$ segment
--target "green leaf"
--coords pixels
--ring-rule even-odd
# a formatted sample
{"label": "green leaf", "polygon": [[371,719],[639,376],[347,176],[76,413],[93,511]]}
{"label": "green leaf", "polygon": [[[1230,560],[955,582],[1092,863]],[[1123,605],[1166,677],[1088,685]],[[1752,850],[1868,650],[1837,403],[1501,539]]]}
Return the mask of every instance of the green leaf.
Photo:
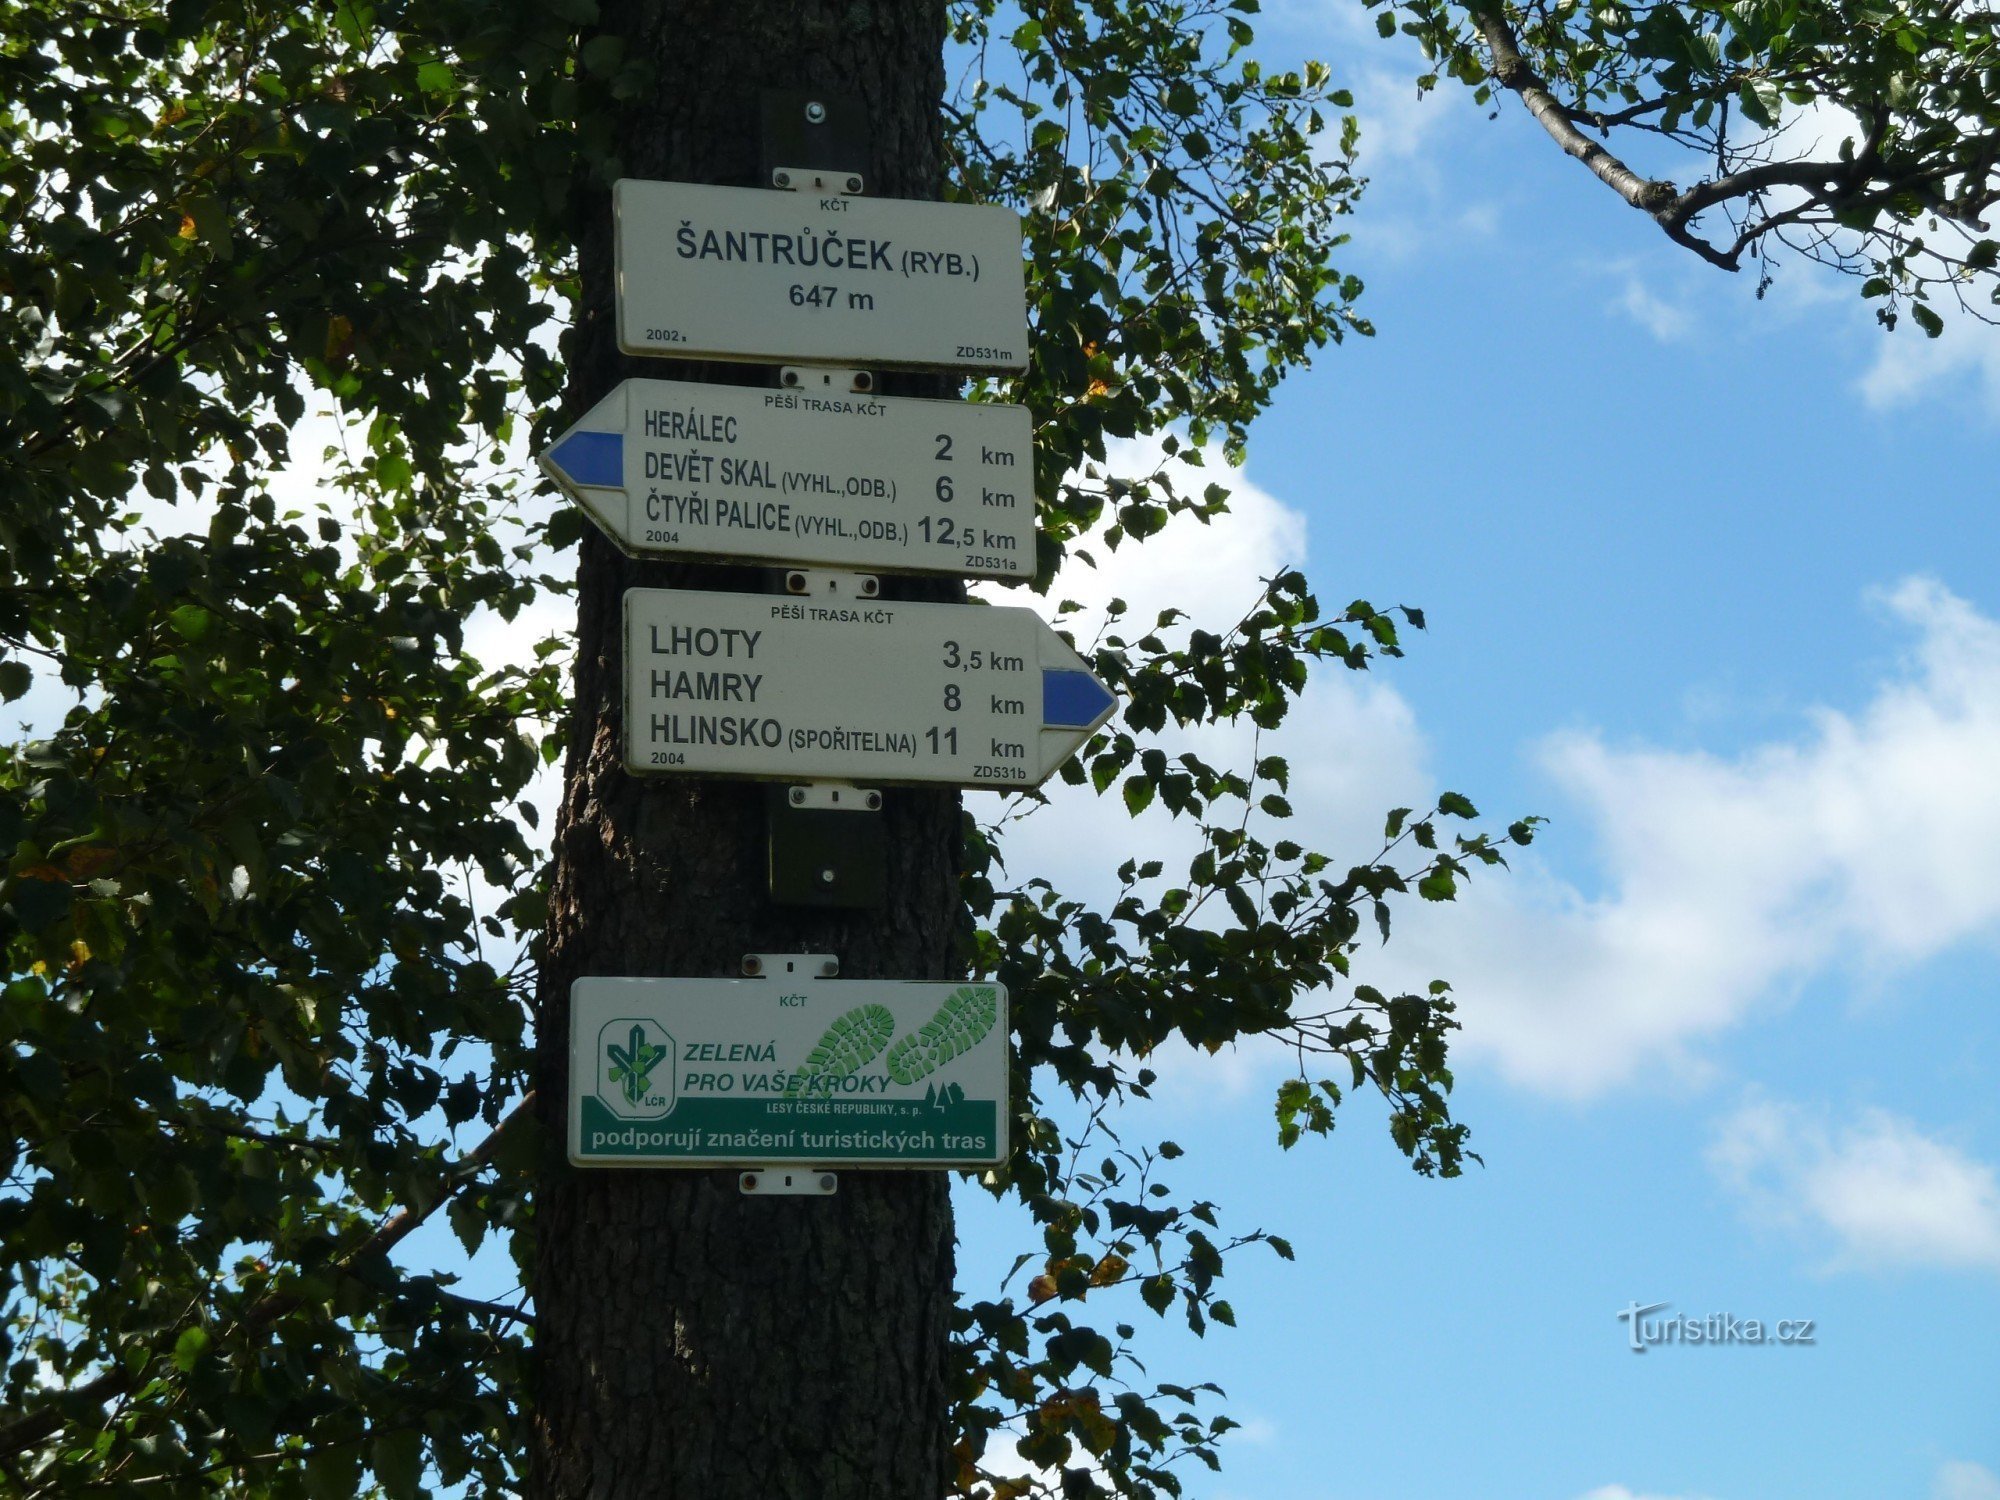
{"label": "green leaf", "polygon": [[207,610],[196,605],[190,604],[175,608],[169,615],[169,623],[177,634],[190,641],[199,641],[207,635],[212,623],[212,617]]}
{"label": "green leaf", "polygon": [[413,1428],[404,1427],[377,1431],[370,1441],[370,1466],[389,1500],[413,1500],[422,1493],[423,1445],[421,1434]]}
{"label": "green leaf", "polygon": [[1782,107],[1782,99],[1778,88],[1766,79],[1748,80],[1739,86],[1736,96],[1739,108],[1745,116],[1759,126],[1768,129],[1776,126]]}
{"label": "green leaf", "polygon": [[1440,868],[1429,873],[1419,880],[1417,888],[1419,896],[1430,901],[1447,901],[1454,898],[1457,890],[1455,877],[1449,869]]}
{"label": "green leaf", "polygon": [[212,1343],[211,1336],[205,1328],[197,1325],[185,1329],[176,1339],[171,1358],[173,1365],[182,1372],[191,1372]]}
{"label": "green leaf", "polygon": [[580,57],[586,72],[601,76],[607,76],[615,72],[625,56],[625,44],[622,38],[607,33],[592,38],[583,44]]}
{"label": "green leaf", "polygon": [[32,684],[33,676],[32,670],[25,663],[14,660],[0,661],[0,701],[13,702],[26,694]]}
{"label": "green leaf", "polygon": [[358,1447],[351,1442],[315,1448],[305,1460],[305,1490],[311,1500],[354,1500],[359,1488],[361,1463]]}

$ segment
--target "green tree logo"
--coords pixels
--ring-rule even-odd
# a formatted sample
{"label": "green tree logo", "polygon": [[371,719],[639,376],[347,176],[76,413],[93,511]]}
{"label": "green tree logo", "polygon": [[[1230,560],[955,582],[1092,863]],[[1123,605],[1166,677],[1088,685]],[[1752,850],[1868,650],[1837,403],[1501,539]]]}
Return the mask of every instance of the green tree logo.
{"label": "green tree logo", "polygon": [[599,1031],[597,1061],[597,1095],[614,1114],[627,1119],[659,1118],[670,1112],[675,1104],[674,1071],[676,1052],[675,1039],[650,1019],[627,1017],[610,1021]]}
{"label": "green tree logo", "polygon": [[607,1058],[611,1065],[609,1075],[612,1082],[620,1084],[626,1101],[637,1106],[651,1090],[651,1072],[654,1066],[667,1056],[667,1048],[646,1042],[642,1026],[635,1024],[630,1028],[625,1046],[612,1041],[607,1046]]}

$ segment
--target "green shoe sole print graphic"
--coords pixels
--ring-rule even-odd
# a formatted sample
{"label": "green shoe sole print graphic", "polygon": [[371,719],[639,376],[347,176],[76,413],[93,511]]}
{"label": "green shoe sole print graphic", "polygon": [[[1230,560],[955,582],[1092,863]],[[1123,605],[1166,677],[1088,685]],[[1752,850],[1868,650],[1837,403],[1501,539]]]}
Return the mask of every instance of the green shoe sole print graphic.
{"label": "green shoe sole print graphic", "polygon": [[[896,1082],[909,1085],[922,1080],[945,1063],[969,1050],[989,1033],[997,1020],[997,990],[991,985],[962,985],[943,1001],[931,1020],[890,1047],[884,1067]],[[841,1015],[828,1028],[786,1088],[785,1098],[815,1092],[815,1079],[833,1080],[851,1075],[878,1057],[895,1029],[893,1015],[882,1005],[863,1005]]]}
{"label": "green shoe sole print graphic", "polygon": [[960,987],[943,1001],[932,1019],[917,1031],[901,1038],[890,1049],[884,1063],[891,1077],[901,1084],[917,1083],[955,1057],[967,1052],[990,1032],[997,1019],[997,990],[991,985],[968,985]]}
{"label": "green shoe sole print graphic", "polygon": [[874,1003],[852,1009],[832,1022],[787,1087],[785,1097],[814,1092],[814,1079],[838,1079],[852,1074],[876,1058],[894,1033],[894,1018],[888,1008]]}

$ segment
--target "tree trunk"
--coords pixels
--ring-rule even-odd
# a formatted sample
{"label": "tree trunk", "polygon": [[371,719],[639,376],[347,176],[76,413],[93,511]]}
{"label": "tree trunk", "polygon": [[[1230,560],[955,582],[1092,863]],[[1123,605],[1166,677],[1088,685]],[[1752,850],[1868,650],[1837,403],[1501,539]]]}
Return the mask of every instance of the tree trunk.
{"label": "tree trunk", "polygon": [[[790,1496],[936,1499],[948,1489],[947,1319],[952,1297],[952,1226],[944,1172],[843,1172],[832,1198],[744,1197],[730,1170],[574,1170],[564,1160],[571,983],[581,976],[732,976],[749,951],[834,953],[849,978],[943,979],[957,975],[959,804],[954,792],[893,790],[884,798],[890,851],[887,909],[860,913],[778,908],[767,897],[764,787],[675,777],[638,779],[621,769],[621,597],[631,586],[763,590],[762,571],[631,561],[592,530],[581,547],[576,701],[538,1006],[538,1096],[545,1152],[535,1214],[536,1390],[528,1491],[535,1497],[765,1499]],[[605,0],[601,28],[657,69],[645,97],[621,106],[617,151],[625,176],[757,187],[759,93],[765,88],[824,88],[865,100],[872,134],[869,195],[935,198],[940,188],[943,0]],[[567,342],[572,416],[629,376],[768,384],[770,369],[624,358],[615,348],[610,198],[600,183],[576,193],[583,304]],[[884,578],[884,597],[956,599],[958,585]],[[885,377],[889,394],[953,395],[937,377]]]}

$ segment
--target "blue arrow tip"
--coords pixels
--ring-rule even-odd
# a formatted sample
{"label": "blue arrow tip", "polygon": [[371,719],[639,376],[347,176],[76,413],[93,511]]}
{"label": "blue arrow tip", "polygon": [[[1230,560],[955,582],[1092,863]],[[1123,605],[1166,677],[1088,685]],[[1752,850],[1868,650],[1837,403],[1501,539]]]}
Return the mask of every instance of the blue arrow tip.
{"label": "blue arrow tip", "polygon": [[549,461],[577,486],[620,489],[624,481],[623,458],[623,434],[575,430],[562,439],[547,455]]}
{"label": "blue arrow tip", "polygon": [[1116,704],[1115,696],[1088,671],[1043,669],[1043,725],[1054,728],[1090,728]]}

